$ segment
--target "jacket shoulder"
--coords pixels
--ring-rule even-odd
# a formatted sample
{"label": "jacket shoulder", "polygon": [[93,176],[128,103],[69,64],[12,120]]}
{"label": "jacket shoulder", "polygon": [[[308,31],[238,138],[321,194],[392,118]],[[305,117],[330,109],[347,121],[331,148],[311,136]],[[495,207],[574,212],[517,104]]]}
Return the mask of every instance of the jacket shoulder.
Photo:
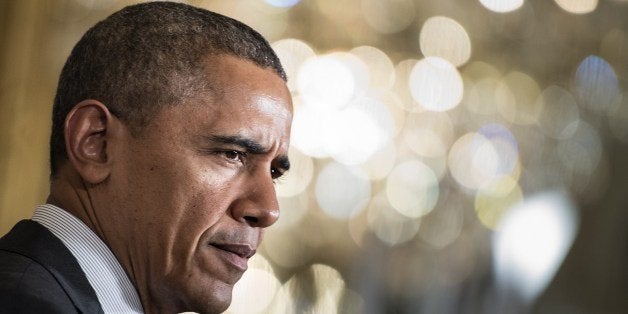
{"label": "jacket shoulder", "polygon": [[12,252],[4,251],[0,250],[0,313],[72,313],[77,311],[74,305],[56,279],[48,270],[38,263],[28,257]]}

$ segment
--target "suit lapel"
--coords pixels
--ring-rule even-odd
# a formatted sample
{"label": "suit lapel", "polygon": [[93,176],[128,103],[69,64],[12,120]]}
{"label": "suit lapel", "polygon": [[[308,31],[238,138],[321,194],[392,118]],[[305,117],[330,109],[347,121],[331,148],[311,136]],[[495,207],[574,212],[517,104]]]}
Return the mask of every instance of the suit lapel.
{"label": "suit lapel", "polygon": [[79,310],[86,313],[103,313],[102,309],[94,290],[89,283],[83,271],[75,258],[62,242],[44,227],[38,223],[30,220],[22,220],[4,237],[0,241],[0,249],[14,252],[28,257],[34,260],[50,271],[69,296],[72,301]]}

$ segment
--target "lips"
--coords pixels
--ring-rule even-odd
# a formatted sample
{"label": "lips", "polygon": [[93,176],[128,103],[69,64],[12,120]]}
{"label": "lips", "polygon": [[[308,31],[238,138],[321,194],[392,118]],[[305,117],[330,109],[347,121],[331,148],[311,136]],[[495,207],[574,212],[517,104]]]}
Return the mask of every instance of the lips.
{"label": "lips", "polygon": [[240,272],[244,272],[248,267],[248,259],[257,252],[248,245],[236,244],[217,244],[213,243],[209,246],[216,249],[217,255],[221,257],[226,263]]}
{"label": "lips", "polygon": [[221,250],[226,251],[247,259],[253,256],[256,252],[256,250],[252,249],[251,249],[249,245],[233,244],[210,244],[213,246]]}

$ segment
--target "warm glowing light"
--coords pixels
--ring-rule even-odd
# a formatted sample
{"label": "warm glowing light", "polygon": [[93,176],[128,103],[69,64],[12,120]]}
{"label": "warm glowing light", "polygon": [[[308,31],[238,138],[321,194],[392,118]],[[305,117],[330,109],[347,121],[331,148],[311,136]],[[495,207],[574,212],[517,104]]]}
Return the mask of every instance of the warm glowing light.
{"label": "warm glowing light", "polygon": [[467,188],[475,190],[491,182],[504,176],[508,176],[516,173],[518,162],[518,147],[516,139],[506,127],[498,124],[490,124],[483,127],[476,133],[468,133],[459,138],[452,146],[448,156],[450,172],[455,180],[461,185]]}
{"label": "warm glowing light", "polygon": [[264,0],[268,3],[274,6],[279,7],[285,8],[287,7],[291,7],[295,5],[301,1],[299,0]]}
{"label": "warm glowing light", "polygon": [[498,159],[495,171],[495,176],[497,177],[505,175],[509,175],[513,173],[518,162],[519,154],[518,144],[516,139],[509,129],[502,125],[493,123],[482,126],[477,132],[477,133],[490,142],[490,144],[497,155]]}
{"label": "warm glowing light", "polygon": [[321,264],[314,264],[314,265],[290,278],[283,286],[279,294],[283,298],[294,300],[272,308],[271,313],[337,313],[339,305],[343,296],[346,292],[346,285],[340,273],[335,269],[329,266]]}
{"label": "warm glowing light", "polygon": [[564,194],[553,192],[548,192],[527,198],[525,202],[507,211],[499,225],[493,239],[493,252],[494,270],[498,285],[498,289],[517,292],[527,302],[531,302],[542,292],[553,277],[566,255],[575,237],[578,224],[578,218],[571,203]]}
{"label": "warm glowing light", "polygon": [[283,39],[273,43],[272,47],[279,58],[288,78],[288,82],[287,83],[290,90],[294,92],[297,90],[296,82],[297,82],[296,78],[299,72],[300,68],[306,60],[307,60],[316,56],[312,48],[306,43],[300,40],[294,39]]}
{"label": "warm glowing light", "polygon": [[309,156],[321,158],[330,156],[339,162],[349,165],[357,165],[365,162],[376,152],[388,144],[391,139],[395,129],[395,123],[387,107],[376,98],[359,97],[340,109],[312,104],[305,104],[295,108],[292,133],[292,143],[300,151]]}
{"label": "warm glowing light", "polygon": [[360,168],[344,166],[344,165],[332,162],[327,165],[320,173],[317,180],[315,192],[317,201],[321,209],[328,215],[337,219],[346,219],[353,215],[356,215],[366,207],[371,196],[371,186],[367,175]]}
{"label": "warm glowing light", "polygon": [[371,79],[372,79],[370,70],[366,62],[357,56],[351,53],[345,52],[334,52],[325,56],[339,61],[347,67],[351,72],[353,79],[355,83],[355,87],[353,93],[353,97],[361,96],[366,94],[368,90]]}
{"label": "warm glowing light", "polygon": [[467,79],[474,81],[479,81],[485,78],[499,78],[502,76],[500,71],[493,65],[485,62],[479,61],[473,61],[464,67],[463,76]]}
{"label": "warm glowing light", "polygon": [[395,76],[394,65],[388,56],[382,51],[374,47],[368,46],[360,46],[351,50],[350,53],[358,57],[367,65],[370,79],[370,88],[382,91],[391,89],[395,80]]}
{"label": "warm glowing light", "polygon": [[279,205],[281,211],[280,218],[273,226],[273,228],[284,229],[297,225],[301,220],[309,208],[309,201],[310,199],[307,193],[302,193],[297,195],[289,197],[278,197]]}
{"label": "warm glowing light", "polygon": [[396,161],[397,153],[394,143],[389,143],[388,145],[373,154],[369,160],[361,165],[362,168],[367,174],[371,180],[380,180],[385,178],[392,170],[394,166]]}
{"label": "warm glowing light", "polygon": [[437,203],[439,194],[439,181],[433,170],[418,160],[411,160],[400,164],[395,167],[388,177],[386,183],[386,194],[390,203],[397,211],[403,215],[411,218],[415,218],[423,216],[429,213]]}
{"label": "warm glowing light", "polygon": [[587,108],[599,113],[606,112],[611,106],[618,94],[618,79],[611,65],[603,59],[597,56],[588,56],[579,65],[575,75],[575,93],[581,101]]}
{"label": "warm glowing light", "polygon": [[377,194],[370,203],[367,215],[369,229],[381,240],[389,245],[397,245],[411,240],[416,234],[419,229],[420,224],[420,220],[416,218],[412,219],[401,214],[393,208],[388,201],[386,194],[382,192]]}
{"label": "warm glowing light", "polygon": [[465,84],[464,99],[463,104],[472,112],[484,115],[494,115],[497,111],[497,104],[495,91],[498,89],[502,75],[494,66],[484,62],[475,61],[465,66],[463,74]]}
{"label": "warm glowing light", "polygon": [[491,182],[480,189],[476,195],[475,202],[475,209],[478,217],[483,225],[490,229],[495,228],[506,211],[515,205],[523,201],[523,193],[517,182],[509,176],[505,176]]}
{"label": "warm glowing light", "polygon": [[363,16],[367,23],[376,31],[383,34],[392,34],[403,30],[409,26],[414,21],[415,15],[415,9],[413,1],[409,0],[361,0],[361,8]]}
{"label": "warm glowing light", "polygon": [[556,3],[563,9],[568,12],[576,14],[584,14],[592,12],[595,10],[598,4],[598,0],[555,0]]}
{"label": "warm glowing light", "polygon": [[402,61],[395,66],[396,79],[393,87],[395,94],[399,100],[396,104],[406,111],[411,112],[421,112],[425,110],[415,101],[412,95],[409,87],[410,81],[410,74],[418,61],[414,59],[408,59],[403,61]]}
{"label": "warm glowing light", "polygon": [[430,18],[424,22],[420,34],[420,47],[423,55],[428,56],[440,57],[450,62],[456,66],[461,66],[469,60],[471,53],[471,42],[465,28],[456,21],[451,18],[440,16]]}
{"label": "warm glowing light", "polygon": [[[311,157],[322,158],[329,156],[325,148],[327,137],[324,135],[329,132],[328,124],[334,111],[328,110],[325,106],[305,105],[294,106],[294,111],[291,135],[291,144],[301,152]],[[299,103],[298,97],[294,103]]]}
{"label": "warm glowing light", "polygon": [[423,112],[425,113],[410,114],[406,121],[406,126],[403,135],[404,142],[418,155],[431,158],[435,158],[445,156],[450,145],[453,140],[454,132],[453,124],[450,118],[446,113],[434,112]]}
{"label": "warm glowing light", "polygon": [[332,56],[323,56],[309,59],[302,65],[298,73],[297,80],[297,85],[302,99],[306,103],[329,108],[338,109],[343,107],[353,98],[358,83],[350,66],[338,59]]}
{"label": "warm glowing light", "polygon": [[291,148],[289,152],[289,158],[291,166],[289,171],[277,181],[276,188],[277,197],[289,197],[297,195],[303,192],[307,187],[312,179],[314,170],[312,159],[295,149]]}
{"label": "warm glowing light", "polygon": [[449,110],[457,106],[462,98],[464,89],[462,79],[458,71],[450,62],[438,57],[428,57],[416,63],[411,72],[408,84],[413,98],[425,109],[433,111],[444,111]]}
{"label": "warm glowing light", "polygon": [[274,274],[272,268],[266,259],[257,253],[249,262],[249,269],[244,273],[242,277],[235,285],[233,289],[233,297],[231,305],[225,313],[265,313],[267,308],[273,299],[275,295],[281,286],[281,284]]}
{"label": "warm glowing light", "polygon": [[540,94],[540,88],[534,79],[526,74],[514,71],[507,74],[503,79],[495,92],[496,102],[498,109],[502,116],[510,122],[523,125],[535,124],[543,107],[538,107],[544,103],[535,102]]}
{"label": "warm glowing light", "polygon": [[402,130],[405,123],[407,113],[404,109],[400,99],[395,92],[391,91],[387,91],[379,95],[379,98],[386,107],[390,113],[394,122],[393,138],[400,134]]}
{"label": "warm glowing light", "polygon": [[502,13],[510,12],[515,10],[519,8],[524,4],[524,0],[479,0],[482,5],[488,9],[495,12]]}
{"label": "warm glowing light", "polygon": [[567,91],[557,86],[550,86],[543,91],[537,101],[543,103],[539,107],[543,108],[539,117],[538,123],[542,131],[547,135],[556,139],[564,139],[572,137],[577,128],[571,126],[576,126],[579,119],[579,109],[573,96]]}
{"label": "warm glowing light", "polygon": [[379,101],[373,98],[361,97],[353,102],[347,107],[334,113],[328,121],[325,146],[327,153],[337,161],[349,165],[356,165],[366,162],[374,153],[388,144],[394,131],[394,122],[387,108]]}

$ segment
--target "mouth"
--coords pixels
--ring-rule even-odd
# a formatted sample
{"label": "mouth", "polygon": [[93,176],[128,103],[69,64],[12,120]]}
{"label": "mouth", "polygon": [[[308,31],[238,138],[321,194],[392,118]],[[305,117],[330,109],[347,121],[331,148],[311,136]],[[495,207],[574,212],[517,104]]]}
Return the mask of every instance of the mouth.
{"label": "mouth", "polygon": [[226,262],[234,267],[239,270],[243,272],[248,268],[248,259],[253,256],[256,252],[256,250],[251,248],[248,244],[228,244],[210,243],[210,246],[216,249],[219,254]]}

